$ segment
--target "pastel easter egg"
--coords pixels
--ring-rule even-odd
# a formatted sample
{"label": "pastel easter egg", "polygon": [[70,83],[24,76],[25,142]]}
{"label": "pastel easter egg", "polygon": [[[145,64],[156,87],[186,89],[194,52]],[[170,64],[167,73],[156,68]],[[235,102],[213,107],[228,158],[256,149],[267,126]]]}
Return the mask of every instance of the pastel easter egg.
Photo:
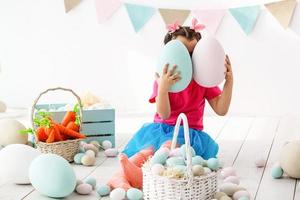
{"label": "pastel easter egg", "polygon": [[85,154],[90,156],[95,157],[96,156],[94,151],[90,150],[87,150]]}
{"label": "pastel easter egg", "polygon": [[36,158],[32,161],[29,169],[29,175],[30,181],[33,187],[42,194],[49,197],[57,198],[61,198],[69,196],[74,190],[76,185],[76,178],[75,173],[69,162],[60,156],[53,154],[42,154]]}
{"label": "pastel easter egg", "polygon": [[250,198],[246,197],[242,197],[237,200],[250,200]]}
{"label": "pastel easter egg", "polygon": [[140,190],[135,188],[131,188],[127,191],[127,195],[126,193],[128,200],[138,200],[142,199],[143,195],[143,192]]}
{"label": "pastel easter egg", "polygon": [[98,155],[99,151],[99,149],[92,144],[88,144],[84,145],[85,152],[86,151],[90,150],[94,151],[96,157]]}
{"label": "pastel easter egg", "polygon": [[85,180],[84,182],[91,185],[93,189],[96,187],[97,182],[95,178],[91,177],[90,177],[86,179]]}
{"label": "pastel easter egg", "polygon": [[[186,145],[185,144],[181,146],[180,149],[182,157],[186,159]],[[191,156],[194,157],[196,153],[195,154],[195,150],[191,147],[190,148]]]}
{"label": "pastel easter egg", "polygon": [[283,169],[279,166],[274,166],[271,171],[271,176],[276,179],[281,178],[283,175]]}
{"label": "pastel easter egg", "polygon": [[28,134],[20,134],[20,131],[26,129],[24,125],[20,122],[18,120],[12,119],[0,119],[0,145],[6,146],[12,144],[26,144],[28,140]]}
{"label": "pastel easter egg", "polygon": [[122,188],[117,188],[113,190],[112,190],[110,194],[110,199],[113,200],[121,200],[125,199],[126,193],[126,191]]}
{"label": "pastel easter egg", "polygon": [[210,36],[207,36],[202,38],[196,45],[193,51],[192,57],[193,67],[193,77],[196,82],[200,85],[204,87],[213,87],[218,85],[224,80],[225,76],[226,69],[224,65],[225,57],[225,53],[223,48],[219,42],[215,38]]}
{"label": "pastel easter egg", "polygon": [[105,149],[103,150],[109,149],[113,147],[112,143],[108,140],[104,140],[101,145],[103,145],[101,146]]}
{"label": "pastel easter egg", "polygon": [[207,166],[212,170],[217,170],[219,167],[219,163],[218,159],[214,158],[211,158],[207,160]]}
{"label": "pastel easter egg", "polygon": [[200,156],[194,156],[192,159],[192,165],[202,165],[203,167],[204,159]]}
{"label": "pastel easter egg", "polygon": [[242,197],[248,197],[249,200],[250,198],[250,193],[248,191],[242,190],[240,191],[238,191],[233,194],[233,200],[238,200]]}
{"label": "pastel easter egg", "polygon": [[76,188],[76,192],[79,194],[83,195],[87,195],[91,193],[93,189],[91,185],[86,183],[85,183],[78,185]]}
{"label": "pastel easter egg", "polygon": [[94,165],[96,161],[95,157],[93,157],[89,155],[84,155],[81,159],[81,163],[86,166],[93,166]]}
{"label": "pastel easter egg", "polygon": [[76,187],[81,184],[83,184],[83,181],[78,179],[76,181]]}
{"label": "pastel easter egg", "polygon": [[196,176],[200,176],[204,174],[204,168],[200,165],[194,165],[192,168],[193,175]]}
{"label": "pastel easter egg", "polygon": [[81,164],[81,161],[82,157],[86,154],[82,153],[77,153],[74,157],[74,162],[77,164]]}
{"label": "pastel easter egg", "polygon": [[186,166],[182,165],[177,165],[173,166],[173,169],[179,171],[183,173],[186,171]]}
{"label": "pastel easter egg", "polygon": [[178,157],[182,156],[181,153],[181,152],[180,148],[176,148],[172,150],[171,150],[169,154],[169,157]]}
{"label": "pastel easter egg", "polygon": [[30,146],[22,144],[11,144],[3,148],[0,152],[0,184],[2,180],[6,182],[11,181],[12,183],[19,184],[30,184],[29,175],[28,173],[31,162],[41,154],[38,150]]}
{"label": "pastel easter egg", "polygon": [[6,111],[7,107],[5,103],[1,101],[0,102],[0,113],[4,113]]}
{"label": "pastel easter egg", "polygon": [[229,196],[231,196],[237,191],[238,185],[233,183],[227,182],[229,183],[224,183],[219,186],[219,188],[220,192],[224,192],[225,193]]}
{"label": "pastel easter egg", "polygon": [[154,156],[151,158],[150,162],[152,165],[155,164],[160,164],[164,165],[165,164],[168,157],[168,155],[166,153],[162,152],[155,152]]}
{"label": "pastel easter egg", "polygon": [[163,165],[161,164],[155,164],[151,167],[151,171],[153,174],[160,175],[164,172],[165,169]]}
{"label": "pastel easter egg", "polygon": [[204,169],[204,174],[208,174],[212,172],[212,170],[210,168],[206,167],[202,168]]}
{"label": "pastel easter egg", "polygon": [[165,153],[169,156],[170,152],[170,149],[166,147],[162,147],[157,150]]}
{"label": "pastel easter egg", "polygon": [[172,40],[165,45],[159,57],[157,65],[156,72],[161,76],[164,68],[166,64],[170,64],[168,70],[171,70],[174,65],[178,66],[177,67],[175,71],[176,72],[180,72],[181,80],[171,86],[170,91],[171,92],[176,93],[174,92],[179,92],[183,90],[188,86],[192,79],[192,75],[193,71],[192,67],[192,63],[190,55],[187,49],[183,43],[178,40]]}
{"label": "pastel easter egg", "polygon": [[109,195],[111,189],[108,185],[104,184],[103,185],[99,185],[97,188],[97,192],[99,195],[99,196],[103,197],[101,196],[105,196]]}
{"label": "pastel easter egg", "polygon": [[114,148],[109,148],[105,150],[104,153],[107,157],[116,157],[119,153],[118,149]]}
{"label": "pastel easter egg", "polygon": [[95,147],[99,149],[100,147],[100,143],[98,141],[94,140],[89,143],[95,146]]}
{"label": "pastel easter egg", "polygon": [[226,193],[222,192],[216,192],[214,196],[215,199],[219,199],[223,196],[226,196]]}
{"label": "pastel easter egg", "polygon": [[185,165],[185,162],[183,158],[181,157],[170,157],[172,158],[168,158],[166,162],[166,163],[168,167],[172,167],[176,165]]}
{"label": "pastel easter egg", "polygon": [[255,160],[255,164],[257,168],[260,168],[265,167],[266,160],[263,158],[259,158]]}
{"label": "pastel easter egg", "polygon": [[222,169],[220,173],[220,177],[224,179],[229,176],[236,176],[236,172],[234,168],[232,167],[227,167],[223,169]]}
{"label": "pastel easter egg", "polygon": [[239,185],[240,182],[238,177],[236,176],[229,176],[227,177],[222,181],[226,183],[227,182],[233,183]]}

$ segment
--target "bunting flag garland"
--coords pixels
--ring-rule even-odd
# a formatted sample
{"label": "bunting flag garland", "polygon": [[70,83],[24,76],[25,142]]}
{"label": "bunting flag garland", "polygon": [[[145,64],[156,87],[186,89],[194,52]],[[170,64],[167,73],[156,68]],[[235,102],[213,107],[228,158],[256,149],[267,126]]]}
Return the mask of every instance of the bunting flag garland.
{"label": "bunting flag garland", "polygon": [[295,9],[293,17],[291,21],[290,26],[291,30],[292,30],[299,35],[300,35],[300,4],[298,4]]}
{"label": "bunting flag garland", "polygon": [[103,23],[109,19],[117,10],[121,7],[122,3],[120,0],[108,0],[110,1],[104,0],[95,0],[95,4],[98,20],[99,23]]}
{"label": "bunting flag garland", "polygon": [[189,15],[190,14],[190,10],[185,10],[167,9],[159,9],[159,12],[164,21],[166,25],[168,24],[175,23],[173,22],[178,21],[180,25],[183,25],[186,19]]}
{"label": "bunting flag garland", "polygon": [[156,11],[156,9],[148,6],[143,6],[132,4],[130,4],[126,3],[125,6],[127,10],[129,17],[135,30],[135,32],[139,32],[142,28],[150,19],[155,13]]}
{"label": "bunting flag garland", "polygon": [[67,13],[78,5],[81,1],[82,0],[64,0],[65,10],[66,14]]}
{"label": "bunting flag garland", "polygon": [[225,10],[194,10],[192,13],[195,18],[199,21],[199,23],[203,24],[207,27],[206,28],[210,33],[215,34],[226,12]]}
{"label": "bunting flag garland", "polygon": [[265,4],[265,6],[272,15],[276,18],[279,23],[284,29],[288,28],[289,25],[291,20],[297,3],[296,0],[284,0],[286,1],[282,1],[273,3]]}
{"label": "bunting flag garland", "polygon": [[252,6],[248,7],[245,7],[230,9],[229,10],[231,14],[239,24],[243,30],[247,35],[251,33],[255,25],[260,12],[260,6]]}

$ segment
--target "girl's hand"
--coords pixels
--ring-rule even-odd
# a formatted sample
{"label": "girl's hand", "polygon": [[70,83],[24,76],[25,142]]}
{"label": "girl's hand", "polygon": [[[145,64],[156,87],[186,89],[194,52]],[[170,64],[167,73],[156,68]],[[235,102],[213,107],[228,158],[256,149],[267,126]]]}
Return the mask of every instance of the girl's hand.
{"label": "girl's hand", "polygon": [[228,81],[232,81],[233,79],[233,74],[230,60],[228,56],[229,55],[226,55],[225,62],[226,71],[225,74],[225,80]]}
{"label": "girl's hand", "polygon": [[155,74],[157,83],[158,83],[158,90],[161,92],[168,92],[171,86],[177,82],[181,79],[180,74],[180,72],[175,72],[175,70],[177,66],[175,64],[172,69],[168,71],[169,64],[166,64],[164,68],[163,67],[163,72],[161,76],[160,77],[158,73]]}

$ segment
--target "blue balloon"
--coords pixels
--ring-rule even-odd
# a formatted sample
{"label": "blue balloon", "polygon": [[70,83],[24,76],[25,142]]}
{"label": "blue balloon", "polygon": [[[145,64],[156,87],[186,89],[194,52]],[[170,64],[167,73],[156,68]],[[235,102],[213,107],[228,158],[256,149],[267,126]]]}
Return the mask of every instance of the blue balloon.
{"label": "blue balloon", "polygon": [[176,83],[171,87],[170,92],[174,93],[179,92],[183,90],[188,86],[192,79],[192,77],[193,71],[191,58],[189,53],[187,49],[183,43],[178,40],[172,40],[165,45],[160,55],[157,66],[156,72],[161,76],[161,75],[166,64],[170,64],[169,65],[168,71],[169,69],[170,71],[175,64],[177,65],[176,71],[180,71],[181,80]]}

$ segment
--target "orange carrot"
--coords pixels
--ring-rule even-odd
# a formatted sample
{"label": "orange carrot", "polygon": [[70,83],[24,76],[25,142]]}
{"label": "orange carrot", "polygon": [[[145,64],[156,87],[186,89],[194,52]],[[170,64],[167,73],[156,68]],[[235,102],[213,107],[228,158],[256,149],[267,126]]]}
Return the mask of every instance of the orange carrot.
{"label": "orange carrot", "polygon": [[60,131],[60,133],[75,139],[79,139],[86,138],[86,136],[73,130],[67,128],[62,125],[59,125],[58,123],[58,127]]}
{"label": "orange carrot", "polygon": [[36,131],[36,134],[38,141],[45,142],[47,140],[48,136],[46,133],[44,128],[43,127],[39,127]]}
{"label": "orange carrot", "polygon": [[79,132],[79,127],[75,122],[71,121],[71,123],[70,121],[66,127],[67,128],[73,130],[77,132]]}
{"label": "orange carrot", "polygon": [[62,141],[63,139],[60,133],[60,131],[57,125],[56,124],[52,124],[53,129],[54,127],[55,133],[55,141]]}
{"label": "orange carrot", "polygon": [[66,127],[67,126],[69,122],[77,120],[76,119],[76,113],[72,111],[68,111],[64,117],[61,123],[62,125]]}
{"label": "orange carrot", "polygon": [[53,143],[55,140],[55,129],[51,129],[48,139],[47,138],[46,143]]}

